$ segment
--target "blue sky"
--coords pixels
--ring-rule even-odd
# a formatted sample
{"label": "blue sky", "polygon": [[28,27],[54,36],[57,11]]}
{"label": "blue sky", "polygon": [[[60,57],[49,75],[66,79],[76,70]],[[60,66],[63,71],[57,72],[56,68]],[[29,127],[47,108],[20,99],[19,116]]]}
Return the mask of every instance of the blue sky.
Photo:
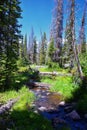
{"label": "blue sky", "polygon": [[34,31],[37,38],[40,39],[40,30],[42,30],[42,32],[46,32],[47,33],[47,37],[48,37],[50,29],[51,20],[52,16],[51,17],[53,7],[54,5],[54,1],[52,0],[21,0],[22,2],[21,6],[23,11],[22,14],[23,19],[20,20],[20,22],[21,22],[23,26],[22,27],[22,32],[23,34],[27,33],[29,35],[30,32],[32,27],[34,28]]}
{"label": "blue sky", "polygon": [[[47,33],[47,37],[49,37],[50,29],[50,27],[52,19],[52,10],[54,7],[54,2],[55,4],[54,0],[21,0],[22,4],[21,2],[21,7],[23,11],[22,13],[22,17],[23,17],[20,21],[20,22],[22,25],[22,34],[26,34],[26,32],[28,36],[29,35],[31,31],[32,26],[34,28],[34,32],[38,40],[40,39],[40,30],[42,30],[42,32],[46,32]],[[80,23],[80,20],[82,15],[82,11],[84,6],[84,1],[86,0],[76,0],[77,5],[78,3],[79,8],[77,12],[77,25],[78,23],[77,27]],[[64,0],[64,5],[66,5],[66,0]],[[65,25],[65,20],[64,23]],[[79,28],[78,26],[78,28],[77,31]]]}

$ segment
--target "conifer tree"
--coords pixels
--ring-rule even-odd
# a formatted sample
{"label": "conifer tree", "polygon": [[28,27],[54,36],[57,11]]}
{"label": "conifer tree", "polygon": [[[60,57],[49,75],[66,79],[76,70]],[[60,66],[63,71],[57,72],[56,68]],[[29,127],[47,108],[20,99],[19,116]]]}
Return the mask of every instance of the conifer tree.
{"label": "conifer tree", "polygon": [[34,39],[34,49],[33,60],[36,65],[37,62],[37,45],[36,36]]}
{"label": "conifer tree", "polygon": [[41,41],[40,54],[40,64],[45,64],[46,58],[47,45],[46,33],[44,32],[43,36],[41,33]]}
{"label": "conifer tree", "polygon": [[[4,85],[2,85],[6,88],[8,88],[10,86],[11,82],[12,72],[15,71],[16,67],[16,61],[18,57],[19,51],[19,41],[20,33],[19,28],[21,27],[18,22],[18,20],[21,16],[21,9],[19,5],[20,5],[20,1],[18,0],[8,0],[10,1],[4,0],[6,1],[2,1],[0,5],[0,12],[1,10],[0,17],[0,30],[2,30],[1,35],[2,39],[3,39],[2,43],[3,43],[1,48],[3,48],[3,54],[5,57],[4,56],[4,61],[2,65],[3,66],[4,66],[3,74],[4,76]],[[2,16],[3,14],[3,18]],[[6,19],[3,19],[4,18]]]}
{"label": "conifer tree", "polygon": [[53,38],[52,38],[49,44],[48,49],[48,56],[51,60],[52,61],[53,61],[53,57],[55,49],[54,45],[54,41]]}

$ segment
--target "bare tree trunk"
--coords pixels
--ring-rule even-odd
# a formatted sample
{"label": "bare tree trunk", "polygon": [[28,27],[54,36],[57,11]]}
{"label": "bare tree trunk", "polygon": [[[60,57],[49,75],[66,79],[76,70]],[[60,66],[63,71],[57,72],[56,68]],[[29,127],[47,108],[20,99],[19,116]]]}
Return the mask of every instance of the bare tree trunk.
{"label": "bare tree trunk", "polygon": [[63,27],[63,5],[64,1],[62,0],[56,0],[55,10],[53,11],[55,11],[54,14],[53,29],[53,33],[55,45],[56,49],[57,49],[55,53],[55,61],[59,62],[59,65],[62,66],[61,62],[62,48],[62,41]]}
{"label": "bare tree trunk", "polygon": [[72,43],[74,54],[75,59],[77,66],[78,72],[81,79],[83,79],[83,74],[82,70],[79,59],[76,47],[75,42],[75,24],[74,26],[75,20],[75,11],[74,13],[75,7],[75,0],[72,0],[71,7],[71,24],[72,30],[72,34],[73,40],[72,38]]}

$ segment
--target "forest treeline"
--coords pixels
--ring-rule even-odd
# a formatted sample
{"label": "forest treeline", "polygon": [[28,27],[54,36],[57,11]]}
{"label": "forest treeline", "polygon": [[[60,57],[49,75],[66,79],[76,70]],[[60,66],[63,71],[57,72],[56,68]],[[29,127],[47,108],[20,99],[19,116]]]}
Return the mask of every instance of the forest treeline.
{"label": "forest treeline", "polygon": [[18,67],[22,66],[26,66],[31,64],[44,65],[48,65],[49,67],[53,67],[57,66],[62,68],[66,68],[68,65],[68,68],[73,69],[73,67],[77,71],[80,78],[83,78],[84,75],[87,75],[86,63],[87,59],[87,55],[86,26],[86,17],[87,13],[86,11],[87,5],[86,1],[85,4],[84,9],[82,13],[83,14],[80,23],[80,30],[77,34],[76,29],[76,19],[77,21],[76,12],[76,1],[74,0],[67,0],[67,14],[66,25],[65,29],[63,29],[64,27],[63,22],[64,24],[64,14],[65,16],[64,7],[64,1],[62,0],[56,0],[56,1],[53,13],[53,17],[51,25],[50,34],[50,40],[47,40],[47,37],[45,32],[40,32],[41,36],[41,38],[39,42],[35,35],[33,27],[32,26],[31,33],[28,37],[26,33],[25,36],[22,35],[20,29],[21,31],[21,26],[18,21],[21,16],[22,11],[20,5],[20,1],[18,0],[3,0],[5,1],[0,1],[0,89],[6,90],[4,89],[10,88],[14,78],[13,78],[15,74],[17,71]]}

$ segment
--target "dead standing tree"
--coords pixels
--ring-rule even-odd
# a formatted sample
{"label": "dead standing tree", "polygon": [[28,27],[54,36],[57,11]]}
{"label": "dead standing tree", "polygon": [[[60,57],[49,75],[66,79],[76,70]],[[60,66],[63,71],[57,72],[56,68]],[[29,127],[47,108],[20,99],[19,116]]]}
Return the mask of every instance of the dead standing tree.
{"label": "dead standing tree", "polygon": [[78,72],[81,79],[83,79],[83,74],[82,70],[79,59],[78,54],[75,43],[76,43],[75,38],[75,0],[71,0],[70,3],[71,1],[71,9],[70,18],[70,22],[72,33],[72,45],[75,59],[77,66]]}
{"label": "dead standing tree", "polygon": [[54,56],[55,56],[54,59],[55,61],[59,62],[59,65],[62,66],[61,58],[62,52],[62,40],[63,26],[63,0],[56,0],[56,5],[55,6],[54,13],[53,28],[53,35],[56,49]]}
{"label": "dead standing tree", "polygon": [[85,5],[85,6],[82,18],[81,22],[81,26],[79,36],[79,38],[78,43],[79,41],[78,45],[79,43],[78,52],[81,53],[87,52],[86,51],[86,43],[85,30],[86,17],[86,13],[87,9],[86,11],[87,6],[87,2]]}

